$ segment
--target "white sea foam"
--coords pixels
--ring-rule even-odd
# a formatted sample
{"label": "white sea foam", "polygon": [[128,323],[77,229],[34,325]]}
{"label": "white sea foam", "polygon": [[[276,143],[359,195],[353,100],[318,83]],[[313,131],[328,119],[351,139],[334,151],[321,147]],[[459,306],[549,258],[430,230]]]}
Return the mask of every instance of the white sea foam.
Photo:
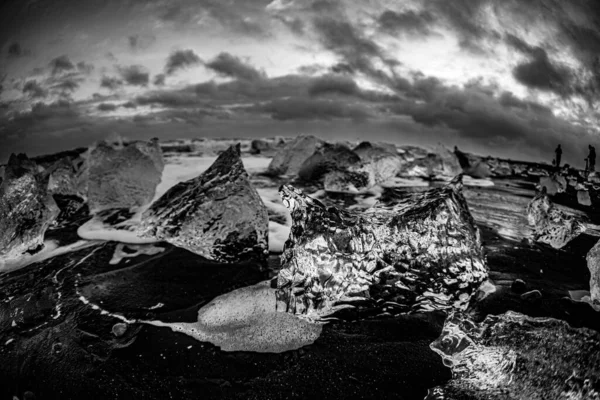
{"label": "white sea foam", "polygon": [[146,244],[157,243],[158,240],[150,238],[139,238],[135,230],[135,227],[138,223],[135,216],[128,220],[120,223],[113,226],[105,223],[100,217],[96,216],[78,228],[77,233],[81,238],[89,240],[116,241],[123,243],[134,244]]}
{"label": "white sea foam", "polygon": [[38,252],[32,255],[26,254],[18,258],[14,259],[0,260],[0,273],[3,273],[16,270],[27,266],[28,265],[46,260],[56,256],[75,251],[98,244],[97,242],[86,240],[81,240],[65,246],[58,246],[58,242],[51,240],[46,240],[44,243],[44,248]]}

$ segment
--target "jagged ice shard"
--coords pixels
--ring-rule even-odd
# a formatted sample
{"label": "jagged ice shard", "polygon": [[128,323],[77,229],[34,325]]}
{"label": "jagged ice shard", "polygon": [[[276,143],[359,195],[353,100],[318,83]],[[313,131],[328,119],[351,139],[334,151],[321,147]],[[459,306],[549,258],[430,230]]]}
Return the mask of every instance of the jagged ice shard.
{"label": "jagged ice shard", "polygon": [[554,248],[559,249],[563,247],[573,239],[580,235],[586,228],[580,221],[573,216],[568,215],[556,207],[550,200],[546,193],[545,186],[542,189],[527,206],[527,211],[528,223],[534,228],[534,240],[539,242],[548,244]]}
{"label": "jagged ice shard", "polygon": [[164,165],[160,148],[156,139],[149,142],[139,141],[117,146],[102,141],[88,151],[79,179],[79,192],[87,200],[91,210],[101,210],[115,208],[123,208],[138,207],[149,203],[155,195],[156,187],[160,182]]}
{"label": "jagged ice shard", "polygon": [[350,212],[327,206],[289,185],[281,186],[280,193],[284,204],[289,208],[293,220],[289,239],[285,244],[282,256],[282,268],[277,279],[278,295],[278,309],[318,320],[356,301],[381,308],[389,312],[425,311],[437,309],[466,308],[472,296],[487,277],[487,269],[479,234],[461,191],[462,185],[461,176],[457,176],[449,185],[398,199],[387,205],[379,204],[364,212]]}
{"label": "jagged ice shard", "polygon": [[36,249],[43,244],[44,233],[59,214],[59,210],[54,200],[48,191],[48,176],[38,171],[37,165],[23,154],[17,156],[12,154],[5,169],[4,178],[0,187],[0,258],[12,258],[20,256],[23,252]]}
{"label": "jagged ice shard", "polygon": [[264,260],[268,252],[268,212],[258,193],[251,183],[240,157],[240,144],[227,148],[205,172],[193,179],[179,183],[170,189],[150,206],[142,216],[142,222],[138,231],[139,236],[164,240],[172,244],[213,260],[225,262],[234,262],[250,260]]}
{"label": "jagged ice shard", "polygon": [[559,399],[596,399],[600,397],[600,333],[587,328],[573,328],[563,321],[551,318],[534,318],[512,311],[500,315],[489,316],[479,324],[460,312],[452,313],[447,318],[440,337],[430,344],[431,349],[440,355],[445,365],[452,369],[453,379],[444,385],[431,390],[427,399]]}

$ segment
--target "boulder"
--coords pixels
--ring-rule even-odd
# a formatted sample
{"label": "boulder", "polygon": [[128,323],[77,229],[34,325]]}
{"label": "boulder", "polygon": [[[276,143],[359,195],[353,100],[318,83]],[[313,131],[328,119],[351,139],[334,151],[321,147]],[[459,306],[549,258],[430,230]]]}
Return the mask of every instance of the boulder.
{"label": "boulder", "polygon": [[591,248],[586,257],[587,263],[588,268],[590,272],[590,295],[592,303],[594,303],[600,306],[600,240]]}
{"label": "boulder", "polygon": [[527,206],[528,224],[533,227],[534,231],[533,239],[539,242],[548,244],[554,248],[558,249],[563,247],[570,241],[584,232],[586,228],[576,217],[568,215],[554,206],[547,195],[544,188],[542,189]]}
{"label": "boulder", "polygon": [[292,228],[281,258],[282,267],[277,278],[278,296],[278,309],[319,319],[358,302],[365,307],[383,308],[385,312],[429,311],[437,309],[466,308],[479,286],[488,276],[479,234],[461,191],[460,177],[447,186],[392,199],[387,204],[378,204],[364,212],[351,212],[326,206],[289,185],[281,186],[280,194],[292,217]]}
{"label": "boulder", "polygon": [[598,395],[597,389],[600,385],[600,333],[587,328],[574,328],[564,321],[551,318],[534,318],[512,311],[497,315],[489,315],[479,324],[461,312],[451,313],[446,320],[440,336],[429,347],[442,358],[444,365],[451,368],[452,378],[442,385],[429,390],[441,399],[484,399],[488,400],[547,399],[595,399]]}
{"label": "boulder", "polygon": [[54,200],[48,191],[48,176],[38,172],[37,165],[23,154],[16,155],[12,154],[5,168],[4,179],[0,187],[0,257],[5,259],[18,257],[25,252],[37,250],[43,245],[44,233],[59,214],[59,210]]}
{"label": "boulder", "polygon": [[348,147],[342,144],[334,144],[324,143],[307,159],[302,164],[298,172],[298,177],[306,181],[318,180],[325,176],[328,172],[342,170],[361,165],[361,158]]}
{"label": "boulder", "polygon": [[580,205],[588,206],[592,205],[590,196],[589,191],[585,190],[578,190],[577,193],[577,200]]}
{"label": "boulder", "polygon": [[320,139],[314,136],[306,136],[299,136],[287,143],[286,143],[284,147],[276,153],[268,167],[267,172],[272,175],[296,175],[299,171],[302,164],[310,157],[314,154],[316,150],[322,146],[324,142]]}
{"label": "boulder", "polygon": [[143,206],[151,201],[160,182],[164,165],[161,150],[156,139],[149,142],[134,142],[123,145],[113,145],[102,141],[89,150],[79,177],[78,189],[81,196],[87,199],[90,209],[94,211],[115,208],[127,208]]}
{"label": "boulder", "polygon": [[142,216],[142,221],[138,229],[138,236],[166,241],[176,246],[181,247],[212,260],[223,262],[236,262],[250,260],[258,260],[263,261],[268,253],[268,212],[257,191],[251,184],[240,157],[240,148],[239,143],[223,152],[209,168],[196,178],[177,184],[156,200]]}

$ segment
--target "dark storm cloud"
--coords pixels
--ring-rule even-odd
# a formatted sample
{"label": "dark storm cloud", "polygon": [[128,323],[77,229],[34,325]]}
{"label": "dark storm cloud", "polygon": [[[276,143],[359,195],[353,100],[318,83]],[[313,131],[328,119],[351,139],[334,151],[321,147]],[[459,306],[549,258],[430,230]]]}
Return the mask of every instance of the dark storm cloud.
{"label": "dark storm cloud", "polygon": [[23,55],[23,50],[18,42],[13,42],[8,46],[7,53],[9,57],[18,57],[22,55]]}
{"label": "dark storm cloud", "polygon": [[264,26],[268,23],[268,19],[264,18],[264,8],[269,2],[248,0],[235,2],[218,0],[201,0],[199,1],[192,1],[170,4],[160,10],[158,16],[161,21],[171,23],[176,27],[184,27],[194,23],[198,19],[208,16],[216,21],[225,28],[235,33],[256,36],[268,36],[268,29]]}
{"label": "dark storm cloud", "polygon": [[140,65],[132,65],[130,66],[122,66],[118,68],[119,73],[126,84],[133,86],[147,86],[150,79],[150,75],[146,68]]}
{"label": "dark storm cloud", "polygon": [[140,50],[144,50],[148,48],[156,41],[156,37],[152,35],[143,35],[135,34],[137,35],[132,35],[127,38],[128,44],[130,49],[134,51]]}
{"label": "dark storm cloud", "polygon": [[305,28],[306,26],[304,22],[301,18],[276,15],[275,17],[291,30],[294,33],[298,35],[303,35],[305,32]]}
{"label": "dark storm cloud", "polygon": [[72,126],[72,122],[79,116],[78,112],[69,101],[61,100],[56,102],[48,104],[39,102],[33,105],[31,111],[19,113],[9,120],[0,120],[0,124],[6,133],[15,133],[21,135],[26,135],[35,129],[44,131],[45,130],[64,129]]}
{"label": "dark storm cloud", "polygon": [[74,78],[66,78],[52,85],[51,89],[57,90],[59,94],[70,94],[79,88],[81,80]]}
{"label": "dark storm cloud", "polygon": [[75,65],[71,62],[67,55],[62,55],[55,58],[49,63],[51,70],[51,75],[56,75],[61,73],[70,71],[75,69]]}
{"label": "dark storm cloud", "polygon": [[351,96],[357,95],[360,91],[359,87],[353,79],[347,76],[333,75],[328,75],[317,78],[313,81],[309,87],[308,90],[309,95],[314,96],[333,93]]}
{"label": "dark storm cloud", "polygon": [[78,71],[84,74],[85,74],[89,75],[94,69],[94,65],[89,63],[83,62],[85,61],[81,61],[76,64],[76,66]]}
{"label": "dark storm cloud", "polygon": [[571,90],[571,86],[573,74],[570,69],[553,62],[549,59],[547,52],[543,48],[530,45],[516,36],[512,35],[507,35],[506,42],[520,52],[527,55],[531,60],[517,65],[513,70],[513,75],[517,81],[528,87],[541,90],[554,92],[563,96],[568,94]]}
{"label": "dark storm cloud", "polygon": [[115,77],[102,76],[101,80],[100,87],[105,88],[111,90],[115,90],[123,86],[123,82],[119,79]]}
{"label": "dark storm cloud", "polygon": [[133,109],[137,107],[137,106],[133,101],[129,101],[122,104],[121,103],[121,107],[129,109]]}
{"label": "dark storm cloud", "polygon": [[382,107],[394,113],[410,116],[417,123],[430,127],[447,127],[457,132],[460,137],[472,142],[490,147],[499,146],[526,146],[539,152],[551,152],[557,142],[561,142],[574,154],[581,153],[581,149],[574,148],[571,144],[583,140],[587,135],[584,129],[556,116],[545,106],[532,102],[520,100],[510,93],[504,92],[499,96],[494,96],[487,88],[474,85],[468,88],[448,87],[436,79],[421,77],[407,92],[412,98],[388,104]]}
{"label": "dark storm cloud", "polygon": [[487,0],[455,0],[451,1],[441,0],[431,0],[424,3],[428,12],[435,16],[438,16],[446,20],[459,36],[459,44],[464,50],[479,52],[485,52],[485,50],[480,44],[481,40],[492,38],[500,40],[500,35],[489,27],[486,21],[481,15],[483,7],[489,5],[502,7],[502,5],[495,4]]}
{"label": "dark storm cloud", "polygon": [[432,14],[427,11],[418,12],[411,10],[400,13],[391,10],[387,10],[378,17],[379,28],[387,32],[393,34],[405,33],[415,35],[421,35],[425,36],[431,34],[430,26],[435,20]]}
{"label": "dark storm cloud", "polygon": [[198,105],[202,103],[202,100],[192,92],[178,91],[156,91],[137,97],[135,102],[139,105],[158,105],[175,108],[180,107],[185,107]]}
{"label": "dark storm cloud", "polygon": [[110,103],[100,103],[97,107],[98,110],[101,111],[107,112],[111,111],[115,111],[118,107],[117,105]]}
{"label": "dark storm cloud", "polygon": [[[349,71],[356,71],[361,72],[369,76],[374,80],[380,83],[389,84],[390,77],[395,75],[393,69],[399,63],[391,59],[377,43],[363,35],[360,30],[347,20],[339,17],[334,18],[330,17],[318,18],[314,21],[314,27],[318,35],[323,46],[336,54],[343,59],[340,64]],[[374,61],[379,61],[384,64],[387,72],[375,67]]]}
{"label": "dark storm cloud", "polygon": [[219,54],[212,60],[205,64],[207,68],[208,68],[223,76],[249,81],[265,79],[265,74],[242,60],[241,59],[226,52],[223,52]]}
{"label": "dark storm cloud", "polygon": [[156,86],[164,86],[165,84],[166,75],[164,74],[158,74],[154,77],[153,81],[153,84]]}
{"label": "dark storm cloud", "polygon": [[256,111],[269,114],[273,119],[282,121],[289,120],[318,120],[343,119],[364,120],[369,118],[370,114],[366,108],[359,105],[342,103],[338,101],[334,101],[321,99],[303,98],[291,98],[274,100],[250,108],[251,111]]}
{"label": "dark storm cloud", "polygon": [[166,63],[165,68],[165,75],[171,75],[180,70],[201,64],[202,60],[200,58],[193,50],[188,49],[186,50],[177,50],[172,52],[169,56]]}
{"label": "dark storm cloud", "polygon": [[570,80],[570,74],[568,69],[555,65],[550,61],[546,52],[542,49],[538,49],[531,61],[518,65],[513,70],[513,76],[521,83],[529,87],[542,90],[551,91],[560,94],[565,94],[568,89],[568,85]]}
{"label": "dark storm cloud", "polygon": [[36,80],[30,80],[25,83],[22,90],[23,93],[28,95],[33,98],[43,98],[47,96],[47,90],[40,85]]}

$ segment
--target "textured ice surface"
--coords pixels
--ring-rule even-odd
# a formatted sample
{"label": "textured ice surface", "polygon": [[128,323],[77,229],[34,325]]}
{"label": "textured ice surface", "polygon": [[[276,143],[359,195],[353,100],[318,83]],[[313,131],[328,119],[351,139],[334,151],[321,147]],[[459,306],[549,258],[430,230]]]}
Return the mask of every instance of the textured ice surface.
{"label": "textured ice surface", "polygon": [[559,209],[551,202],[544,189],[541,190],[527,206],[528,223],[534,228],[534,240],[548,244],[555,248],[559,249],[586,230],[585,226],[575,217],[567,214]]}
{"label": "textured ice surface", "polygon": [[297,137],[290,141],[281,149],[276,153],[268,167],[268,173],[275,175],[295,175],[299,172],[302,165],[308,158],[312,156],[314,152],[322,146],[324,142],[320,139],[313,136],[306,136],[302,135]]}
{"label": "textured ice surface", "polygon": [[149,142],[133,142],[123,146],[116,146],[105,142],[101,142],[89,150],[79,178],[79,191],[87,200],[91,211],[115,208],[123,208],[138,207],[150,202],[154,196],[157,186],[160,181],[164,165],[160,148],[157,141],[153,140]]}
{"label": "textured ice surface", "polygon": [[457,158],[454,153],[439,144],[434,150],[434,151],[421,158],[417,158],[403,165],[400,175],[406,177],[422,177],[426,178],[433,177],[439,178],[446,177],[452,177],[463,172]]}
{"label": "textured ice surface", "polygon": [[600,382],[600,334],[587,328],[572,328],[566,322],[550,318],[534,318],[512,311],[496,316],[488,316],[482,323],[475,323],[462,313],[453,313],[447,318],[441,336],[429,346],[442,357],[444,364],[452,369],[453,379],[445,385],[432,391],[431,399],[597,399]]}
{"label": "textured ice surface", "polygon": [[48,189],[51,194],[70,195],[77,195],[77,168],[73,161],[68,157],[63,157],[46,170],[45,173],[49,175]]}
{"label": "textured ice surface", "polygon": [[447,186],[395,199],[389,204],[378,204],[364,212],[350,212],[326,206],[288,185],[283,185],[280,191],[284,204],[290,209],[293,221],[289,240],[285,244],[281,270],[278,277],[278,305],[282,310],[319,319],[360,299],[383,307],[388,311],[403,312],[413,310],[426,310],[456,308],[464,309],[479,286],[488,277],[479,234],[461,192],[460,177]]}
{"label": "textured ice surface", "polygon": [[225,262],[234,262],[252,259],[264,260],[268,251],[268,213],[256,190],[251,184],[240,157],[240,146],[231,147],[220,155],[210,168],[196,178],[178,184],[171,188],[143,213],[138,233],[143,238],[164,240],[210,259]]}
{"label": "textured ice surface", "polygon": [[595,303],[596,306],[600,306],[600,240],[590,250],[586,256],[587,264],[590,274],[590,296],[591,302]]}
{"label": "textured ice surface", "polygon": [[563,193],[567,188],[567,182],[566,178],[562,176],[557,174],[553,174],[552,176],[545,177],[547,176],[540,177],[539,188],[546,187],[546,193],[549,195],[554,195],[558,193]]}
{"label": "textured ice surface", "polygon": [[0,187],[0,259],[14,259],[19,257],[28,250],[35,250],[43,244],[45,231],[56,218],[60,211],[54,200],[48,191],[48,177],[38,172],[37,165],[23,154],[17,155],[12,154],[5,168],[4,179]]}
{"label": "textured ice surface", "polygon": [[79,227],[77,231],[78,236],[87,240],[93,240],[114,241],[131,244],[142,244],[157,243],[159,239],[152,237],[140,237],[137,232],[140,222],[141,215],[138,213],[133,214],[127,213],[128,218],[116,222],[114,217],[124,210],[114,209],[116,210],[106,210],[98,212],[88,221]]}
{"label": "textured ice surface", "polygon": [[308,181],[319,180],[328,173],[334,171],[343,171],[351,167],[360,166],[361,162],[360,157],[344,144],[336,143],[334,144],[324,143],[316,149],[312,155],[302,163],[298,172],[299,178]]}

